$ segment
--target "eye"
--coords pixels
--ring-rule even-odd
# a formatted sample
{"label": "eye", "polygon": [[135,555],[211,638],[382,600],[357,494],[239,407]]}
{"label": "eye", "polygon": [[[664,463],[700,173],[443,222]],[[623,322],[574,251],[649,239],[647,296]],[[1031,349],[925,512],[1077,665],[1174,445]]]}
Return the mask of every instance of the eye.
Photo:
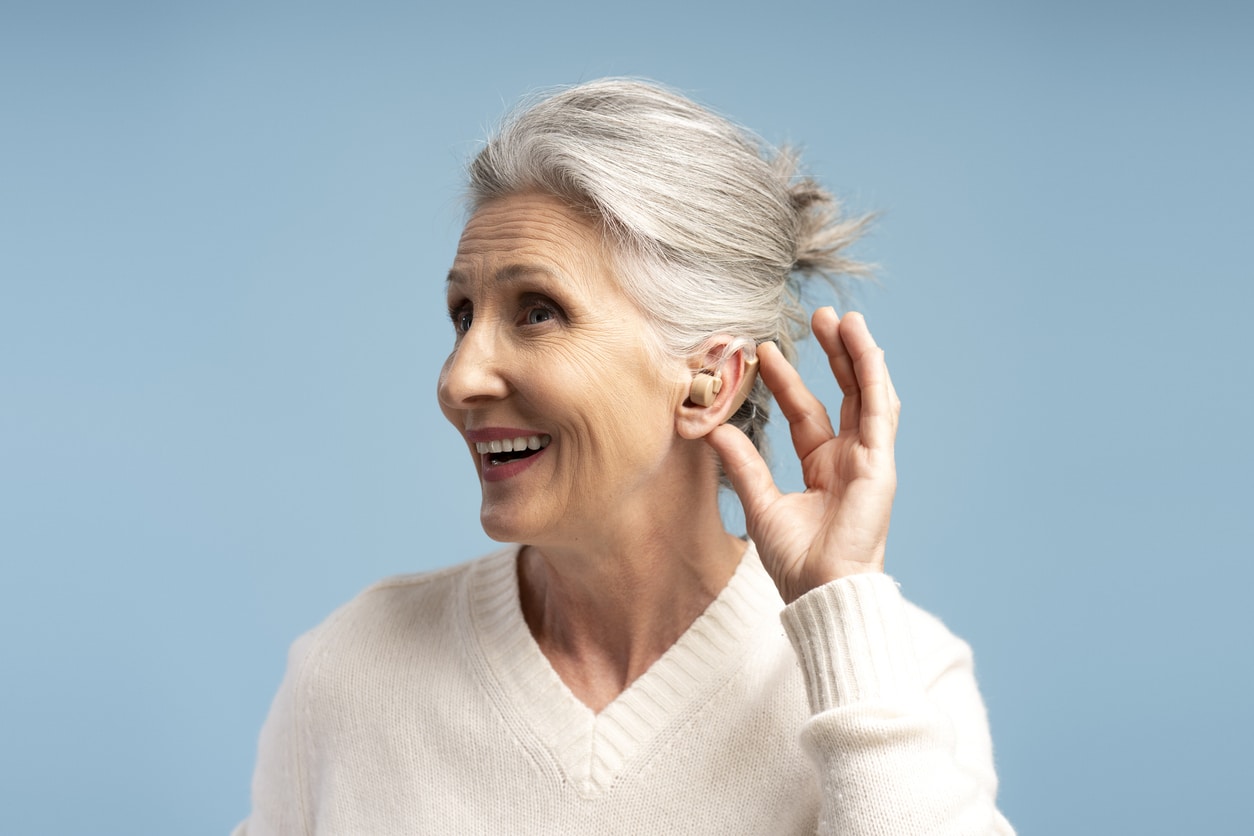
{"label": "eye", "polygon": [[554,312],[548,308],[542,307],[531,307],[526,311],[524,319],[527,325],[537,325],[549,321],[554,318]]}
{"label": "eye", "polygon": [[449,314],[456,333],[460,335],[466,333],[471,326],[473,319],[473,309],[469,303],[463,303],[450,306]]}
{"label": "eye", "polygon": [[526,294],[520,301],[519,313],[517,322],[521,325],[528,326],[540,326],[560,319],[565,315],[562,309],[557,303],[547,296],[539,294]]}

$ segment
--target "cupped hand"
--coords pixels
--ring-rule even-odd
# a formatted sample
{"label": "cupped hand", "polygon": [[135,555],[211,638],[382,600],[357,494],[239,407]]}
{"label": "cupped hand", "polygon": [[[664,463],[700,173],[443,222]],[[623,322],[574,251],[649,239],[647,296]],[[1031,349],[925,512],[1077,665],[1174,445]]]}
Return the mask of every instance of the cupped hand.
{"label": "cupped hand", "polygon": [[705,436],[722,460],[724,469],[741,500],[749,536],[787,604],[819,585],[854,573],[883,571],[885,548],[896,484],[894,445],[900,408],[883,356],[860,313],[849,313],[840,318],[830,306],[815,311],[811,325],[843,394],[838,432],[834,430],[826,408],[812,393],[773,343],[759,347],[760,373],[788,421],[794,449],[801,463],[805,492],[782,494],[764,461],[745,434],[726,424]]}

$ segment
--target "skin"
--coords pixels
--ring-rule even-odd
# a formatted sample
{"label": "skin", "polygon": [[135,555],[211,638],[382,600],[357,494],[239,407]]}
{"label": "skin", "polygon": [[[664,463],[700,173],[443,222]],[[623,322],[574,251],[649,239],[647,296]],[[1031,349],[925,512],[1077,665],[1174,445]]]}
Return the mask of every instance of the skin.
{"label": "skin", "polygon": [[[495,540],[524,543],[518,571],[523,614],[541,650],[573,693],[595,712],[607,706],[674,643],[726,585],[746,545],[724,530],[718,513],[717,453],[745,507],[748,531],[785,601],[852,572],[881,571],[895,481],[893,446],[899,405],[882,357],[861,316],[820,309],[813,327],[844,393],[838,435],[823,408],[772,344],[760,348],[761,374],[788,419],[808,490],[799,495],[779,492],[765,464],[743,433],[723,425],[743,369],[739,361],[723,365],[723,390],[710,408],[686,400],[692,376],[718,354],[723,338],[713,338],[705,356],[659,364],[645,317],[620,289],[595,221],[548,195],[523,193],[487,203],[467,221],[449,277],[448,300],[456,337],[437,386],[441,410],[467,441],[482,487],[481,522]],[[496,427],[549,435],[552,443],[521,469],[499,470],[473,444]]]}

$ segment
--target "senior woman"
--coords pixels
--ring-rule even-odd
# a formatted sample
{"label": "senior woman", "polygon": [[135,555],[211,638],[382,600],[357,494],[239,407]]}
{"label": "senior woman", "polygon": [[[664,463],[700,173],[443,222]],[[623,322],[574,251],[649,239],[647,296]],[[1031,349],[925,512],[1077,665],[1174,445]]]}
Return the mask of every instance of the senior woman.
{"label": "senior woman", "polygon": [[[807,321],[799,304],[802,281],[857,271],[842,252],[861,224],[840,217],[834,199],[781,154],[678,94],[650,84],[611,78],[562,91],[515,113],[470,164],[470,213],[446,283],[454,345],[437,383],[440,408],[463,439],[482,487],[481,522],[491,538],[513,545],[464,566],[383,581],[367,590],[294,645],[287,674],[262,733],[247,834],[581,833],[1003,833],[987,725],[967,646],[903,598],[883,569],[895,477],[893,445],[900,406],[880,351],[859,314],[817,310],[811,325],[843,393],[837,428],[788,362]],[[787,419],[807,490],[797,495],[778,491],[761,453],[771,396]],[[731,483],[744,508],[748,539],[726,532],[718,507],[721,480]]]}

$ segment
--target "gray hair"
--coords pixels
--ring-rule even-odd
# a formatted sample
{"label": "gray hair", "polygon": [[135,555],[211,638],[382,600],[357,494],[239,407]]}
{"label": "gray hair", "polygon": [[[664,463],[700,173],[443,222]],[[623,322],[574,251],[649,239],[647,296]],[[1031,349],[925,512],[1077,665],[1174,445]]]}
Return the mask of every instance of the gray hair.
{"label": "gray hair", "polygon": [[[658,347],[673,357],[691,359],[717,334],[734,337],[729,353],[773,340],[791,362],[796,359],[795,343],[810,332],[802,295],[805,282],[819,278],[841,291],[840,277],[866,275],[867,267],[846,257],[843,251],[862,232],[869,218],[844,218],[837,200],[813,180],[798,173],[798,155],[787,149],[773,149],[753,134],[679,94],[651,82],[611,78],[584,83],[529,102],[510,115],[469,165],[469,202],[472,212],[490,200],[527,191],[544,191],[594,213],[605,230],[623,288],[655,326]],[[746,402],[731,420],[764,452],[770,393],[759,379]]]}

